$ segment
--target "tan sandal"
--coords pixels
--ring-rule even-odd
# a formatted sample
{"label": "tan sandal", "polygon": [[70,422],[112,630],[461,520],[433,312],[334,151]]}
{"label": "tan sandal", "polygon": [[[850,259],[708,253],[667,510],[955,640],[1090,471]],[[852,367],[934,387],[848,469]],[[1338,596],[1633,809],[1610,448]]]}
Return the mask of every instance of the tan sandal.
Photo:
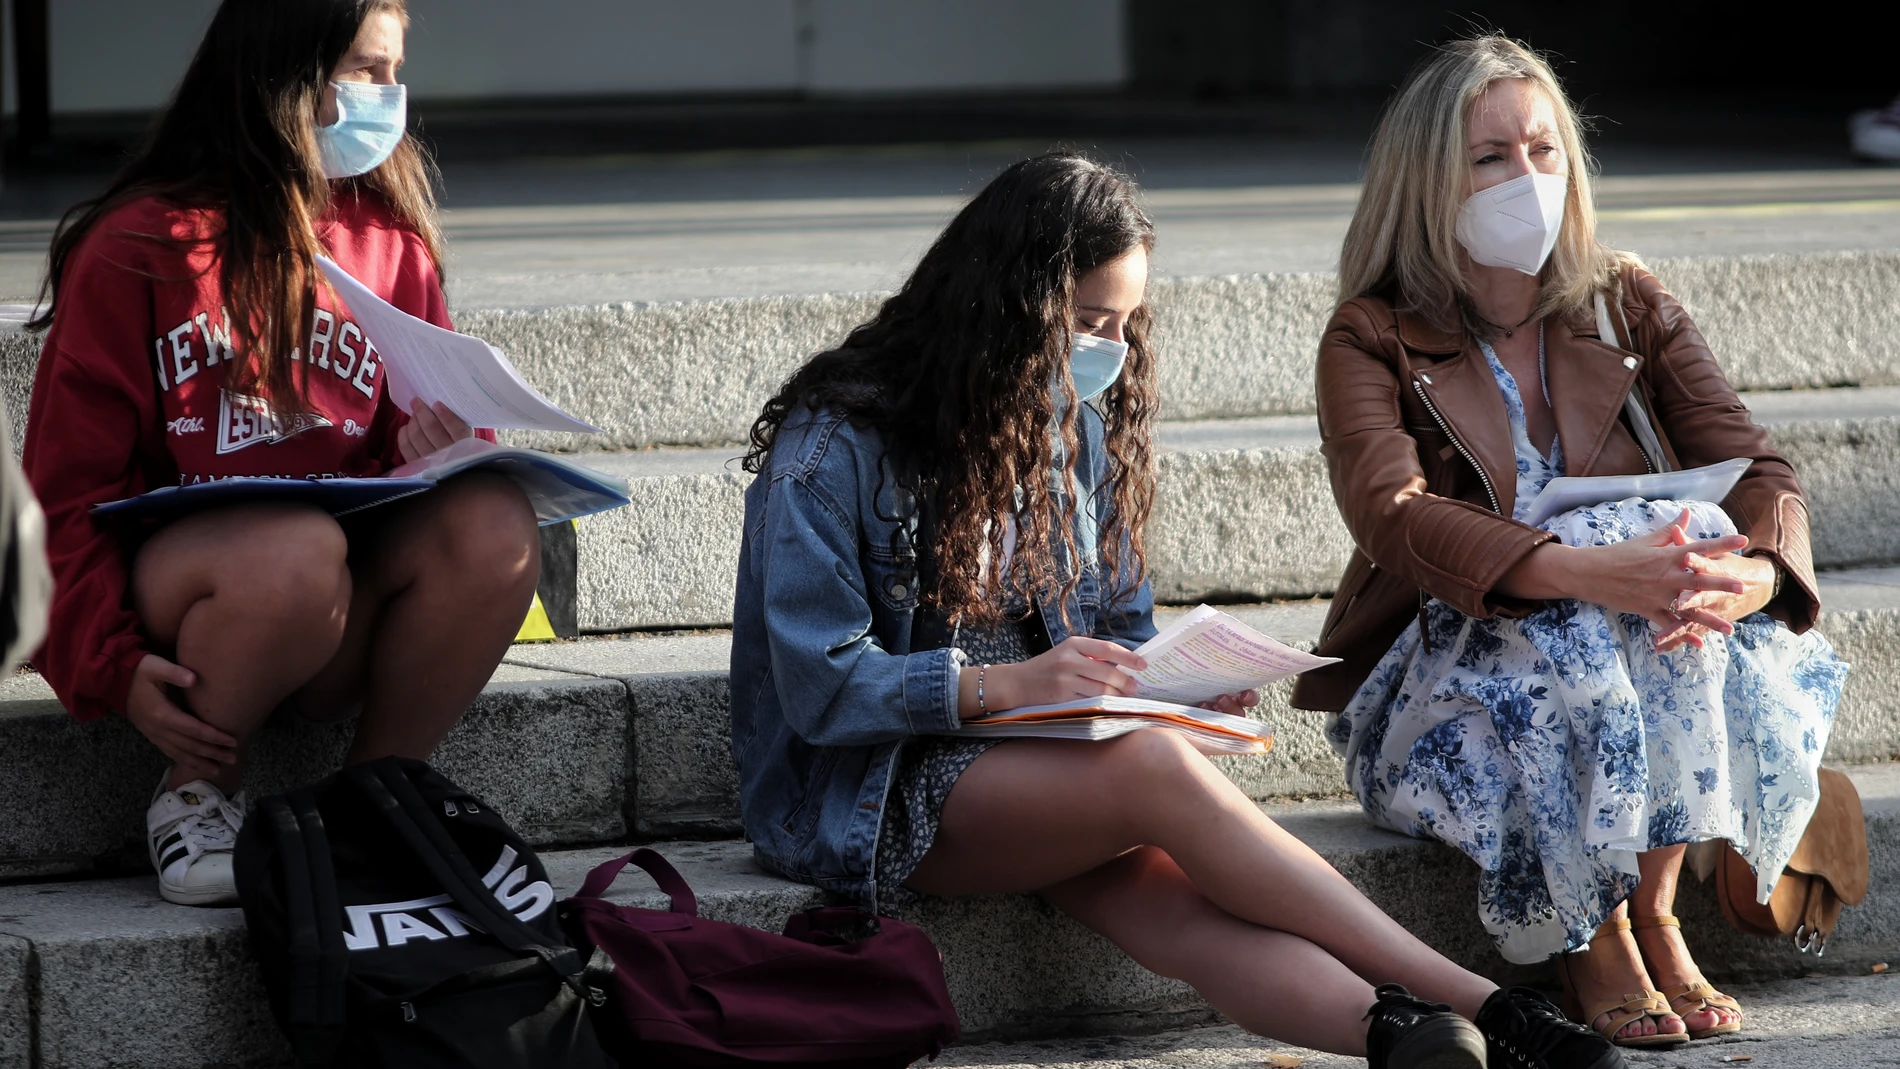
{"label": "tan sandal", "polygon": [[[1646,1017],[1661,1017],[1672,1013],[1669,1003],[1660,992],[1645,990],[1587,1007],[1582,1006],[1570,970],[1568,953],[1558,956],[1566,1012],[1572,1019],[1590,1028],[1614,1045],[1626,1047],[1654,1047],[1678,1045],[1689,1041],[1686,1032],[1657,1032],[1647,1035],[1622,1036],[1618,1034],[1623,1028]],[[1625,919],[1614,919],[1603,924],[1593,936],[1593,940],[1631,929],[1631,923]],[[1596,1023],[1598,1018],[1608,1016],[1607,1022],[1600,1026]]]}
{"label": "tan sandal", "polygon": [[[1696,1040],[1743,1031],[1743,1011],[1735,999],[1721,992],[1704,979],[1670,988],[1658,993],[1666,999],[1672,1011],[1685,1019],[1685,1026],[1689,1014],[1718,1010],[1727,1010],[1735,1013],[1735,1019],[1710,1028],[1688,1032],[1689,1039]],[[1659,915],[1654,917],[1634,918],[1630,923],[1633,928],[1681,927],[1680,920],[1672,915]]]}

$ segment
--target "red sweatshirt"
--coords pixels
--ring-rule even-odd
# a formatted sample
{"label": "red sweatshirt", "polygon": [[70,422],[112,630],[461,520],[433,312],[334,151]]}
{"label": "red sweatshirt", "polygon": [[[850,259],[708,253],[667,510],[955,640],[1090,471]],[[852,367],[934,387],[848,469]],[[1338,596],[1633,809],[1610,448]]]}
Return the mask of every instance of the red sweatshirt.
{"label": "red sweatshirt", "polygon": [[[237,476],[370,476],[399,463],[395,432],[408,418],[385,398],[381,356],[326,289],[321,286],[303,378],[308,399],[293,412],[222,387],[233,354],[214,244],[168,245],[138,235],[190,238],[216,231],[216,214],[147,198],[125,204],[99,220],[68,260],[31,396],[23,465],[46,514],[48,550],[56,585],[48,637],[33,661],[71,714],[84,721],[124,708],[134,669],[149,650],[127,593],[130,562],[141,532],[92,520],[90,506],[164,486]],[[374,196],[342,195],[319,222],[318,235],[342,268],[397,307],[444,328],[451,327],[438,275],[424,242]]]}

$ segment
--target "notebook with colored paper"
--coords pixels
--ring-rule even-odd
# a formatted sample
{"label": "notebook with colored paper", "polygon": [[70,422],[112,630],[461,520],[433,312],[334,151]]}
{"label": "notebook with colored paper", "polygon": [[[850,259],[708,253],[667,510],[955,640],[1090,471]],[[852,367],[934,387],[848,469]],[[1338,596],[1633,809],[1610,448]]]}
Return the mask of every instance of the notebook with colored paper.
{"label": "notebook with colored paper", "polygon": [[1102,697],[1067,703],[1022,707],[967,722],[953,735],[978,738],[1031,737],[1104,740],[1146,728],[1163,728],[1180,732],[1204,754],[1265,754],[1273,747],[1272,729],[1263,722],[1210,710],[1136,698]]}
{"label": "notebook with colored paper", "polygon": [[955,734],[978,737],[1042,737],[1102,740],[1153,726],[1182,732],[1204,754],[1261,754],[1272,749],[1272,729],[1263,722],[1197,707],[1221,696],[1258,689],[1274,681],[1339,660],[1305,653],[1263,634],[1228,613],[1203,604],[1184,615],[1136,650],[1147,662],[1146,669],[1130,672],[1139,687],[1134,697],[1108,696],[1059,704],[1024,707],[965,722]]}

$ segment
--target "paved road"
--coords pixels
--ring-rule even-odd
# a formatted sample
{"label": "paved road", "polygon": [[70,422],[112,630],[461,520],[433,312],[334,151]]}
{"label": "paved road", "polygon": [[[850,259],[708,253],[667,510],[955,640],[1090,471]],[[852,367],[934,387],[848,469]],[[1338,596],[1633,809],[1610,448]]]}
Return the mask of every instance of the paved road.
{"label": "paved road", "polygon": [[[511,307],[887,289],[893,287],[968,193],[1009,161],[1047,146],[1017,140],[967,145],[640,156],[614,155],[452,163],[445,171],[451,297],[461,307]],[[1648,256],[1900,247],[1900,169],[1846,166],[1837,159],[1695,149],[1676,152],[1645,146],[1606,154],[1600,198],[1605,239]],[[1357,193],[1359,143],[1337,139],[1255,138],[1134,141],[1101,147],[1143,180],[1160,232],[1157,271],[1174,276],[1331,269]],[[54,214],[98,180],[79,178],[24,184],[0,204],[0,300],[24,298],[35,291]]]}
{"label": "paved road", "polygon": [[[1795,980],[1730,989],[1749,1012],[1750,1031],[1742,1035],[1694,1043],[1667,1051],[1629,1053],[1632,1066],[1725,1068],[1724,1056],[1750,1055],[1747,1069],[1863,1069],[1900,1065],[1900,981],[1891,976]],[[933,1065],[993,1069],[1053,1069],[1078,1065],[1096,1069],[1263,1069],[1272,1053],[1298,1058],[1304,1069],[1363,1069],[1365,1061],[1317,1053],[1266,1041],[1228,1026],[1133,1037],[1110,1037],[962,1047],[945,1052]]]}

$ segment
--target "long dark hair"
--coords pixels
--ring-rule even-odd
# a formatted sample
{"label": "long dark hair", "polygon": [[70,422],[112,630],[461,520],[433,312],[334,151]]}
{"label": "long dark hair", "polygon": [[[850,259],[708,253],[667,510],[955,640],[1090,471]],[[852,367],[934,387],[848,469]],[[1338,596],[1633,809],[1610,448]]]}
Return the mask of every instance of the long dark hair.
{"label": "long dark hair", "polygon": [[[63,273],[74,252],[104,216],[128,201],[149,195],[204,212],[205,223],[196,235],[149,234],[129,235],[179,247],[213,247],[238,362],[226,371],[229,387],[261,390],[281,403],[302,394],[293,356],[307,341],[315,309],[315,255],[321,252],[314,225],[334,194],[321,163],[314,132],[324,88],[368,17],[385,11],[406,18],[403,0],[223,0],[179,87],[142,147],[101,196],[69,209],[55,234],[41,297],[44,310],[28,326],[44,330],[56,315]],[[419,233],[440,269],[440,238],[432,181],[434,168],[413,138],[407,136],[391,158],[371,173],[336,184],[335,196],[383,196],[399,219]]]}
{"label": "long dark hair", "polygon": [[[1073,290],[1083,275],[1138,248],[1152,249],[1155,233],[1129,178],[1099,162],[1074,153],[1049,153],[1009,166],[956,215],[896,294],[838,347],[810,359],[767,404],[752,428],[745,468],[758,473],[784,421],[796,407],[827,408],[881,434],[906,499],[935,502],[935,583],[921,595],[953,623],[993,624],[1002,618],[1003,586],[1064,606],[1084,570],[1072,533],[1074,469],[1078,408],[1066,368],[1074,321]],[[1116,598],[1130,595],[1143,574],[1142,530],[1153,500],[1152,424],[1157,410],[1154,358],[1148,340],[1149,314],[1145,306],[1132,310],[1124,330],[1130,349],[1121,378],[1094,403],[1105,419],[1113,498],[1102,511],[1101,544]],[[1005,526],[1014,518],[1017,544],[1006,576],[982,561],[1002,561]],[[1060,382],[1065,403],[1059,425],[1051,382]]]}

